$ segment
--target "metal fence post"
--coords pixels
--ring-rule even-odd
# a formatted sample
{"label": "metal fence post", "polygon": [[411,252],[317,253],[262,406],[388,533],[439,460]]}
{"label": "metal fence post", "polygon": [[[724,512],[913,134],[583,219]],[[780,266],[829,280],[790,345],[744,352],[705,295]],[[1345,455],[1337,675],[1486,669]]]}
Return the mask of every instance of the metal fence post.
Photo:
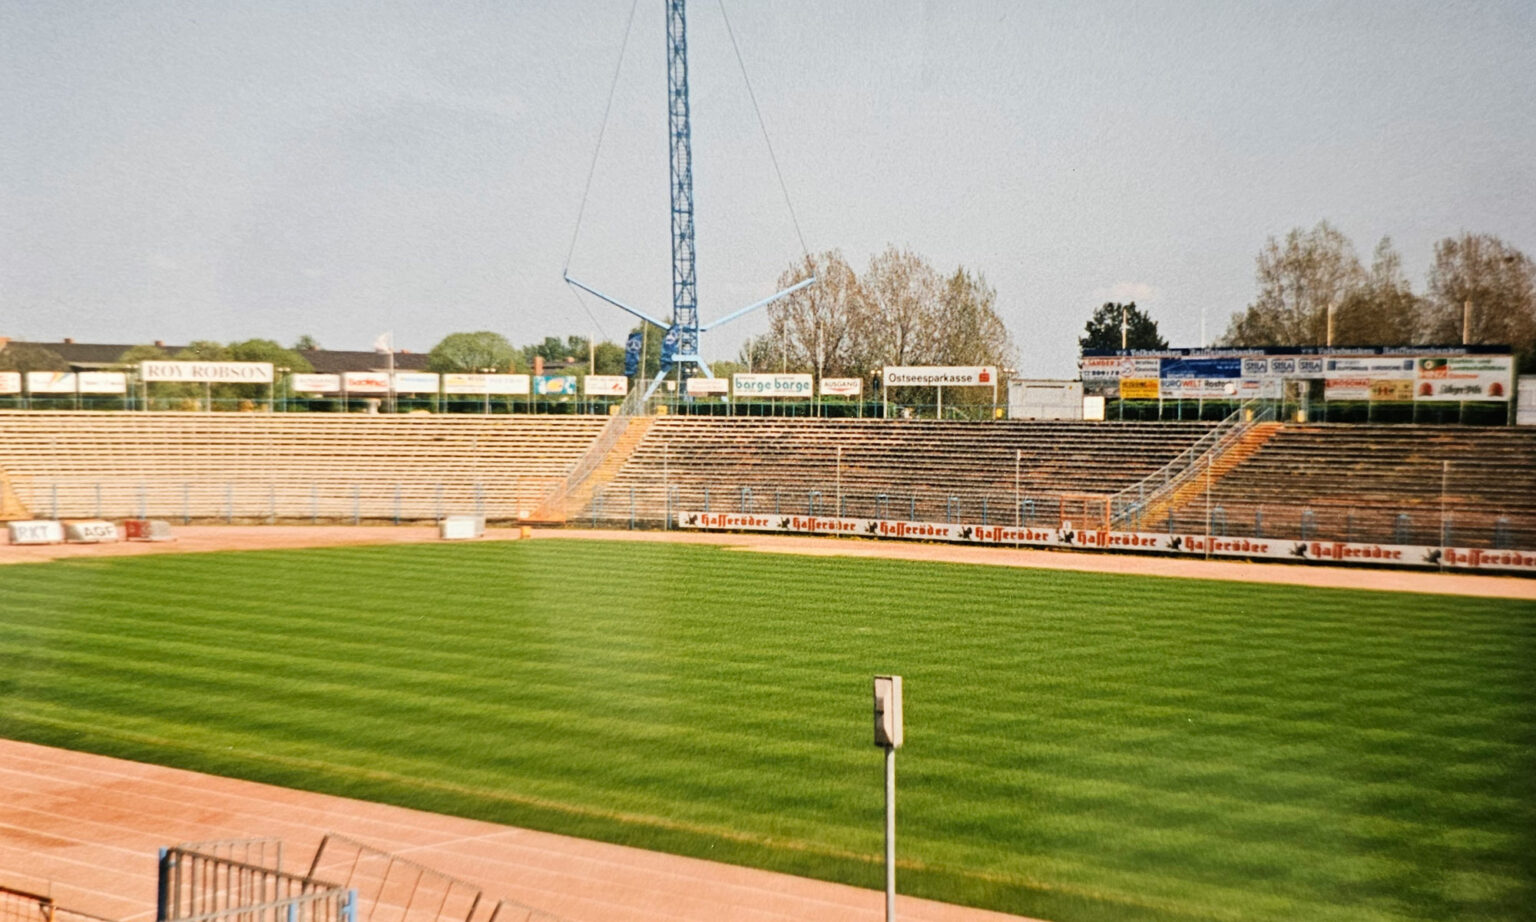
{"label": "metal fence post", "polygon": [[102,517],[102,509],[101,486],[98,481],[95,485],[95,514],[98,519]]}
{"label": "metal fence post", "polygon": [[354,484],[353,489],[353,525],[360,525],[360,489],[359,485]]}
{"label": "metal fence post", "polygon": [[277,516],[276,511],[275,485],[269,485],[269,524],[275,524]]}
{"label": "metal fence post", "polygon": [[312,523],[318,524],[318,485],[312,482],[311,487],[311,503]]}
{"label": "metal fence post", "polygon": [[147,518],[147,488],[141,483],[138,488],[139,506],[139,518]]}
{"label": "metal fence post", "polygon": [[1301,514],[1299,526],[1301,540],[1309,540],[1314,530],[1315,522],[1315,513],[1310,509],[1304,509]]}
{"label": "metal fence post", "polygon": [[233,508],[233,485],[227,482],[226,485],[226,524],[232,524]]}
{"label": "metal fence post", "polygon": [[394,518],[393,516],[394,525],[398,526],[401,522],[401,506],[402,498],[400,485],[396,484],[394,488]]}
{"label": "metal fence post", "polygon": [[1398,544],[1406,544],[1410,541],[1412,525],[1410,516],[1406,513],[1400,513],[1395,517],[1394,528],[1394,542]]}
{"label": "metal fence post", "polygon": [[51,491],[52,519],[59,520],[58,503],[58,488],[56,482],[51,485]]}
{"label": "metal fence post", "polygon": [[988,511],[987,498],[983,497],[981,501],[981,522],[984,527],[988,524]]}
{"label": "metal fence post", "polygon": [[182,519],[184,524],[190,523],[190,503],[189,499],[190,489],[190,485],[184,482],[183,487]]}
{"label": "metal fence post", "polygon": [[1254,537],[1259,538],[1263,537],[1263,513],[1261,508],[1255,510],[1254,517]]}
{"label": "metal fence post", "polygon": [[912,494],[909,498],[909,516],[908,521],[916,521],[915,506],[915,494]]}
{"label": "metal fence post", "polygon": [[822,495],[820,491],[813,490],[808,493],[808,515],[813,516],[817,515],[817,509],[818,501]]}
{"label": "metal fence post", "polygon": [[635,487],[631,484],[630,491],[630,504],[629,529],[634,530],[636,526],[636,492]]}
{"label": "metal fence post", "polygon": [[703,511],[707,514],[710,510],[710,492],[709,487],[706,483],[703,488]]}

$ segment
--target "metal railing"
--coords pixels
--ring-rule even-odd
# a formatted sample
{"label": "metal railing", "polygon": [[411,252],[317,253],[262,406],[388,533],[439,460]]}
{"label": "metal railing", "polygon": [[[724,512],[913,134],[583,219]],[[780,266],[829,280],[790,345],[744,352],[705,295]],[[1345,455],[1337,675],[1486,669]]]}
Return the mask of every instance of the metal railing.
{"label": "metal railing", "polygon": [[165,848],[160,851],[156,914],[156,922],[323,922],[356,922],[356,894],[340,885],[283,871],[281,867],[230,858],[238,844],[233,841],[225,843],[205,843],[207,851],[187,845]]}
{"label": "metal railing", "polygon": [[1136,518],[1142,510],[1168,497],[1181,486],[1205,471],[1210,462],[1235,444],[1256,424],[1273,420],[1274,406],[1251,402],[1240,407],[1155,472],[1140,481],[1113,494],[1110,503],[1110,520],[1116,524],[1124,524]]}

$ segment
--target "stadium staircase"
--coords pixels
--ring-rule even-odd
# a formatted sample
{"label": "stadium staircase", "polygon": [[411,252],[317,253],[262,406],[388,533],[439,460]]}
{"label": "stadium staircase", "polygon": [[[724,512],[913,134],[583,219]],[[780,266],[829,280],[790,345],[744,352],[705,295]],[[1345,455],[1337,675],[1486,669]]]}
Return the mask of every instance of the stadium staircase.
{"label": "stadium staircase", "polygon": [[1157,494],[1153,495],[1139,513],[1138,518],[1143,527],[1156,527],[1158,522],[1165,522],[1172,510],[1186,506],[1194,499],[1201,497],[1232,470],[1255,453],[1279,431],[1281,423],[1265,422],[1247,427],[1233,438],[1219,442],[1194,462],[1190,469],[1191,475]]}
{"label": "stadium staircase", "polygon": [[607,429],[595,442],[565,481],[543,499],[528,521],[543,524],[565,523],[572,511],[586,508],[595,494],[610,484],[644,439],[652,424],[654,417],[617,415],[611,418]]}
{"label": "stadium staircase", "polygon": [[30,518],[31,516],[27,508],[20,500],[11,484],[10,479],[0,470],[0,521],[7,521]]}

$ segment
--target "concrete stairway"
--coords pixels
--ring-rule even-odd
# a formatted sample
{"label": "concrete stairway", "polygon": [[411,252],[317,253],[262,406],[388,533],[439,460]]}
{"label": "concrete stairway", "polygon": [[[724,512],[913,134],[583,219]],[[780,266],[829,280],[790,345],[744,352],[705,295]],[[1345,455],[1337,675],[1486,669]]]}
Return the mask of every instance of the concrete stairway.
{"label": "concrete stairway", "polygon": [[1202,496],[1209,485],[1213,485],[1229,472],[1252,456],[1278,432],[1282,424],[1275,422],[1264,422],[1253,425],[1225,450],[1209,459],[1208,472],[1205,464],[1198,465],[1192,476],[1164,495],[1153,499],[1140,514],[1141,530],[1156,529],[1166,520],[1170,511],[1180,508]]}
{"label": "concrete stairway", "polygon": [[31,517],[29,512],[20,500],[4,472],[0,472],[0,521],[26,519]]}
{"label": "concrete stairway", "polygon": [[544,522],[565,521],[580,517],[599,490],[611,483],[644,439],[655,419],[649,416],[620,417],[626,426],[607,449],[601,461],[579,482],[571,486],[561,495],[552,497],[543,504],[532,518],[536,521]]}

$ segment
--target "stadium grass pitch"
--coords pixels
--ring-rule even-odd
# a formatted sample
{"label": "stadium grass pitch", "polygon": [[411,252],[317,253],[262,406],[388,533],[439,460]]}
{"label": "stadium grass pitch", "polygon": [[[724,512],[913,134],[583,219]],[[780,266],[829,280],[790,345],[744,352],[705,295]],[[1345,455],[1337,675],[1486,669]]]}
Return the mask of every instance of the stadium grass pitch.
{"label": "stadium grass pitch", "polygon": [[864,559],[797,558],[682,545],[540,541],[82,559],[0,568],[0,732],[9,737],[877,887],[882,886],[882,755],[872,744],[870,675],[904,674],[908,745],[897,755],[900,892],[1061,920],[1528,919],[1536,892],[1536,615],[1529,603]]}

